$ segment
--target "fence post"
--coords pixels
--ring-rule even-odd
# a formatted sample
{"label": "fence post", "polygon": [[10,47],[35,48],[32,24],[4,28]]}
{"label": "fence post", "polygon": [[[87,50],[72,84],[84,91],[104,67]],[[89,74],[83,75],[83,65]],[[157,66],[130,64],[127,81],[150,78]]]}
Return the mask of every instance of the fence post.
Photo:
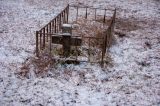
{"label": "fence post", "polygon": [[48,26],[50,25],[48,23],[47,26],[47,30],[46,28],[47,33],[46,31],[47,35],[47,43],[48,41],[48,31],[49,33],[48,29],[49,30]]}
{"label": "fence post", "polygon": [[64,10],[62,13],[62,23],[64,23]]}
{"label": "fence post", "polygon": [[39,41],[38,36],[38,31],[36,31],[36,56],[39,57],[39,49],[38,42],[39,44],[38,39]]}
{"label": "fence post", "polygon": [[43,49],[45,49],[45,26],[43,29],[43,34],[44,32],[43,37]]}
{"label": "fence post", "polygon": [[59,16],[59,31],[61,31],[61,13]]}
{"label": "fence post", "polygon": [[97,9],[95,7],[95,21],[96,19]]}
{"label": "fence post", "polygon": [[89,41],[88,55],[88,60],[90,63],[90,37],[88,41]]}
{"label": "fence post", "polygon": [[54,33],[54,31],[55,29],[54,30],[55,25],[53,24],[55,24],[53,19],[52,24],[52,33]]}
{"label": "fence post", "polygon": [[107,39],[107,34],[104,38],[103,43],[102,52],[101,63],[101,67],[105,66],[104,65],[104,59],[106,51],[106,47]]}
{"label": "fence post", "polygon": [[67,10],[67,24],[69,20],[69,5],[68,3]]}
{"label": "fence post", "polygon": [[64,10],[64,23],[66,23],[66,10]]}
{"label": "fence post", "polygon": [[52,29],[52,22],[50,22],[49,27],[49,33],[51,33]]}
{"label": "fence post", "polygon": [[56,19],[57,21],[56,17],[54,21],[54,25],[55,31],[54,30],[55,34],[57,32],[56,23]]}
{"label": "fence post", "polygon": [[103,23],[105,23],[106,12],[106,8],[105,10],[104,17]]}
{"label": "fence post", "polygon": [[87,13],[88,15],[87,10],[87,6],[86,8],[86,13],[85,17],[87,20]]}
{"label": "fence post", "polygon": [[42,35],[42,30],[40,30],[40,49],[42,49],[42,38],[43,40]]}
{"label": "fence post", "polygon": [[77,11],[76,18],[76,23],[78,19],[78,5],[77,7]]}
{"label": "fence post", "polygon": [[49,45],[50,55],[52,55],[52,35],[50,33],[49,37],[50,35],[50,40]]}

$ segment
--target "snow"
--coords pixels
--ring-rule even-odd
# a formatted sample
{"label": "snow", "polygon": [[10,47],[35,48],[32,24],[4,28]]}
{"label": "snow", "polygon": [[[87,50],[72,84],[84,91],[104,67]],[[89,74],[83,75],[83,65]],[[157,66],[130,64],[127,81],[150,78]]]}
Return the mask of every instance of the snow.
{"label": "snow", "polygon": [[[32,105],[34,106],[38,105],[49,106],[92,106],[129,105],[127,106],[134,105],[138,106],[145,105],[152,105],[156,106],[160,105],[160,29],[159,31],[160,25],[160,2],[157,0],[117,0],[47,0],[44,1],[40,0],[1,0],[0,3],[0,76],[0,104],[3,106],[28,106]],[[87,4],[88,5],[98,7],[117,8],[117,19],[133,20],[133,23],[139,26],[137,29],[129,31],[116,28],[115,31],[121,31],[125,33],[125,37],[119,37],[119,35],[115,35],[116,39],[116,44],[111,47],[109,51],[112,60],[109,65],[102,68],[97,64],[81,63],[78,65],[65,65],[58,64],[47,72],[45,76],[37,77],[34,73],[34,64],[31,68],[32,72],[29,78],[19,78],[16,73],[20,71],[23,64],[29,57],[34,57],[35,47],[35,31],[40,29],[62,10],[67,3]]]}

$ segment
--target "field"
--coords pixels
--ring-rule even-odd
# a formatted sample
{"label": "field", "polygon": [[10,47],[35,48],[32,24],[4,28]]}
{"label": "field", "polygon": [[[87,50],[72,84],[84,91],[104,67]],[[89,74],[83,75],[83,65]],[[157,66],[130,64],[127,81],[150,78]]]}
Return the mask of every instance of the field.
{"label": "field", "polygon": [[[3,106],[117,106],[129,106],[133,105],[140,106],[160,106],[160,0],[44,0],[0,0],[0,105]],[[40,29],[62,10],[68,3],[71,4],[82,4],[96,7],[113,8],[117,8],[117,13],[115,31],[116,42],[109,50],[110,63],[103,68],[98,64],[82,63],[78,65],[70,64],[71,65],[56,63],[52,62],[48,63],[47,58],[37,61],[38,60],[35,56],[35,31]],[[45,65],[41,69],[35,65],[43,61]],[[37,72],[41,71],[43,72],[41,74],[37,74]],[[28,63],[31,58],[33,63]],[[23,74],[27,71],[27,75]]]}

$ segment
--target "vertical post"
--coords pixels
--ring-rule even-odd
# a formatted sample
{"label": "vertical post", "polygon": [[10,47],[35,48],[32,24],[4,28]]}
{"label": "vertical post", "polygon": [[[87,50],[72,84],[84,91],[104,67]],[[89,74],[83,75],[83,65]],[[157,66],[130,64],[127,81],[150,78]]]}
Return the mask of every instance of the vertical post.
{"label": "vertical post", "polygon": [[76,41],[76,60],[77,62],[78,54],[78,49],[77,47],[78,43],[76,39]]}
{"label": "vertical post", "polygon": [[43,29],[43,49],[45,49],[45,26]]}
{"label": "vertical post", "polygon": [[52,22],[50,22],[49,27],[49,32],[51,35],[52,27]]}
{"label": "vertical post", "polygon": [[57,17],[57,26],[56,24],[57,28],[57,34],[59,31],[59,14]]}
{"label": "vertical post", "polygon": [[38,36],[38,31],[36,31],[36,56],[39,57],[39,49],[38,42],[39,44],[38,39],[39,41]]}
{"label": "vertical post", "polygon": [[46,34],[47,32],[47,43],[48,41],[48,37],[49,27],[48,29],[49,23],[47,26],[46,32],[47,30]]}
{"label": "vertical post", "polygon": [[62,23],[64,23],[64,10],[62,13]]}
{"label": "vertical post", "polygon": [[69,20],[69,5],[68,3],[67,10],[67,24]]}
{"label": "vertical post", "polygon": [[103,57],[104,59],[104,53],[105,55],[104,51],[105,47],[105,40],[103,43],[102,51],[101,64],[102,68],[104,63]]}
{"label": "vertical post", "polygon": [[63,14],[60,14],[59,19],[60,17],[59,22],[59,31],[61,31],[61,15]]}
{"label": "vertical post", "polygon": [[95,19],[96,21],[97,10],[95,7]]}
{"label": "vertical post", "polygon": [[76,18],[76,23],[78,19],[78,5],[77,7],[77,11]]}
{"label": "vertical post", "polygon": [[40,30],[40,49],[42,49],[42,38],[43,40],[42,35],[42,30]]}
{"label": "vertical post", "polygon": [[107,41],[106,43],[107,39],[106,40],[107,36],[105,36],[103,42],[102,52],[101,63],[101,67],[103,67],[104,63],[104,58],[106,50],[106,45]]}
{"label": "vertical post", "polygon": [[50,55],[52,55],[52,35],[50,33],[49,37],[50,35],[50,40],[49,45]]}
{"label": "vertical post", "polygon": [[86,8],[86,12],[85,19],[87,19],[87,13],[88,15],[87,10],[87,6]]}
{"label": "vertical post", "polygon": [[54,28],[55,32],[54,30],[55,34],[57,31],[56,24],[56,20],[58,19],[55,18],[54,22],[54,26],[55,30]]}
{"label": "vertical post", "polygon": [[54,31],[55,29],[55,20],[56,19],[52,20],[52,33],[56,32]]}
{"label": "vertical post", "polygon": [[105,22],[106,18],[105,20],[106,16],[106,8],[105,10],[103,23],[105,23]]}
{"label": "vertical post", "polygon": [[64,23],[66,23],[66,10],[64,10]]}
{"label": "vertical post", "polygon": [[90,37],[89,39],[89,43],[88,54],[88,60],[90,63]]}
{"label": "vertical post", "polygon": [[58,34],[58,17],[57,15],[56,22],[56,31]]}

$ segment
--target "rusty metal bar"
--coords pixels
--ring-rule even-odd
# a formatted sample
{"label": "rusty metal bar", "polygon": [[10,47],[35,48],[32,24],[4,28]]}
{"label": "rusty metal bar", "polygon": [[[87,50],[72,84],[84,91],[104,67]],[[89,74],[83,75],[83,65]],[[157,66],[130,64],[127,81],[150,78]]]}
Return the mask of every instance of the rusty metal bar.
{"label": "rusty metal bar", "polygon": [[38,36],[38,31],[36,31],[36,56],[39,57],[39,49],[38,42],[39,44],[38,39],[39,41]]}
{"label": "rusty metal bar", "polygon": [[45,26],[43,29],[43,34],[44,32],[43,37],[43,49],[45,49]]}
{"label": "rusty metal bar", "polygon": [[57,18],[57,34],[59,31],[59,23],[60,17],[59,19],[60,14]]}
{"label": "rusty metal bar", "polygon": [[87,8],[85,7],[92,9],[107,10],[114,11],[114,9],[110,9],[102,8],[97,8],[89,6],[85,6],[73,5],[68,5],[71,7],[77,8],[75,7],[83,8]]}
{"label": "rusty metal bar", "polygon": [[[77,62],[78,54],[78,50],[77,46],[76,47],[76,60]],[[77,39],[76,41],[76,45],[78,44]]]}
{"label": "rusty metal bar", "polygon": [[76,18],[76,23],[78,19],[78,5],[77,7],[77,11]]}
{"label": "rusty metal bar", "polygon": [[95,19],[96,21],[97,10],[96,8],[95,11]]}
{"label": "rusty metal bar", "polygon": [[105,10],[103,23],[105,23],[106,19],[106,8]]}
{"label": "rusty metal bar", "polygon": [[64,10],[62,13],[62,23],[64,23]]}
{"label": "rusty metal bar", "polygon": [[89,41],[88,55],[88,60],[90,63],[90,37],[88,41]]}
{"label": "rusty metal bar", "polygon": [[[43,27],[41,29],[42,31],[44,27],[48,27],[46,26],[51,22],[55,20],[55,19],[59,14],[54,18],[47,24]],[[67,10],[65,9],[67,9],[69,5],[67,5],[67,7],[60,12],[60,14],[65,11]],[[40,30],[39,29],[39,31],[40,31]]]}
{"label": "rusty metal bar", "polygon": [[52,35],[49,35],[50,39],[49,45],[50,55],[52,55]]}
{"label": "rusty metal bar", "polygon": [[67,24],[69,20],[69,5],[68,3],[67,10]]}
{"label": "rusty metal bar", "polygon": [[64,11],[64,23],[66,23],[66,11]]}
{"label": "rusty metal bar", "polygon": [[56,32],[54,31],[55,29],[55,20],[53,20],[52,23],[52,33]]}
{"label": "rusty metal bar", "polygon": [[86,38],[97,39],[103,39],[105,38],[96,37],[92,37],[86,36],[88,37],[82,37],[85,39]]}
{"label": "rusty metal bar", "polygon": [[57,18],[56,17],[57,21],[56,24],[57,30],[57,34],[59,31],[59,14]]}
{"label": "rusty metal bar", "polygon": [[42,41],[43,37],[42,39],[42,33],[41,35],[42,31],[43,30],[40,30],[41,34],[40,32],[40,49],[42,49]]}
{"label": "rusty metal bar", "polygon": [[104,59],[106,51],[107,41],[108,39],[107,38],[108,32],[104,38],[103,43],[102,51],[101,64],[102,68],[104,64]]}
{"label": "rusty metal bar", "polygon": [[87,19],[87,13],[88,15],[87,10],[87,9],[86,7],[86,12],[85,19]]}
{"label": "rusty metal bar", "polygon": [[49,27],[49,33],[53,32],[52,31],[52,22],[50,22]]}
{"label": "rusty metal bar", "polygon": [[56,21],[57,19],[55,17],[54,24],[54,31],[56,34],[57,30],[56,25]]}
{"label": "rusty metal bar", "polygon": [[[47,33],[46,31],[47,34],[49,31],[49,27],[48,29],[49,23],[46,28]],[[48,34],[47,36],[47,43],[48,41]]]}
{"label": "rusty metal bar", "polygon": [[63,14],[60,14],[59,19],[59,31],[61,31],[61,27],[62,23],[61,20],[62,16],[61,15]]}

